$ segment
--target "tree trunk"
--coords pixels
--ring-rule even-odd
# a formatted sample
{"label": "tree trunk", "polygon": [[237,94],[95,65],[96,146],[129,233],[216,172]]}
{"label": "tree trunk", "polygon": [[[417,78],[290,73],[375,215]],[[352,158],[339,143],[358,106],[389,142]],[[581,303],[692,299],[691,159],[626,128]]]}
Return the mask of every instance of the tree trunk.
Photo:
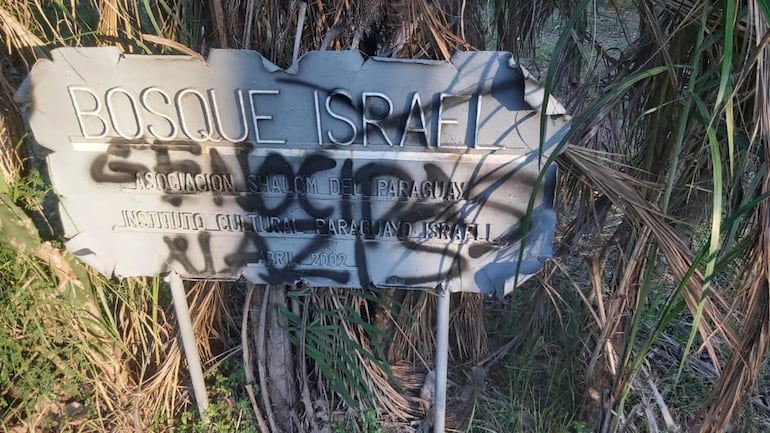
{"label": "tree trunk", "polygon": [[251,314],[252,331],[256,344],[256,357],[262,409],[272,430],[278,432],[291,432],[300,431],[299,420],[296,410],[298,398],[294,379],[295,375],[293,349],[288,335],[285,331],[286,324],[281,323],[279,308],[287,308],[286,288],[282,285],[256,286]]}

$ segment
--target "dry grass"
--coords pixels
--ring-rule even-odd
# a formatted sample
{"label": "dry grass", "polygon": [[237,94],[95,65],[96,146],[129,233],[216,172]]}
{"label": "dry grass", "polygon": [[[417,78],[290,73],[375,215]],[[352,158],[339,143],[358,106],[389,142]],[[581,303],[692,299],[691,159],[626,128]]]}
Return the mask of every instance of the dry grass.
{"label": "dry grass", "polygon": [[[706,432],[725,430],[755,387],[768,349],[769,214],[766,196],[770,192],[767,159],[770,149],[768,26],[762,3],[752,0],[736,4],[734,20],[727,15],[733,2],[614,2],[599,11],[595,3],[500,1],[490,11],[485,1],[463,1],[401,0],[282,2],[262,0],[216,0],[210,4],[178,0],[58,2],[7,0],[0,7],[0,63],[4,71],[24,71],[52,47],[62,45],[115,45],[127,52],[206,54],[211,47],[255,48],[284,68],[299,54],[316,49],[357,49],[366,55],[445,59],[455,51],[485,45],[521,53],[542,47],[541,29],[552,19],[568,31],[549,40],[550,74],[544,78],[548,90],[560,96],[575,116],[570,146],[559,160],[564,169],[564,241],[558,263],[544,274],[542,288],[530,297],[519,335],[493,350],[480,323],[484,304],[480,298],[463,294],[453,308],[453,362],[499,366],[530,334],[541,330],[549,315],[578,314],[564,302],[574,294],[589,318],[580,337],[585,347],[584,389],[580,391],[587,421],[601,431],[616,431],[635,423],[651,431],[673,429],[670,413],[677,414],[675,396],[655,380],[676,380],[687,367],[690,345],[703,352],[716,384],[699,411],[706,423],[686,426]],[[297,318],[294,345],[301,350],[293,366],[304,378],[296,383],[303,413],[331,416],[340,401],[368,402],[401,422],[423,415],[418,399],[401,395],[380,355],[394,364],[427,367],[432,361],[435,306],[430,293],[386,293],[376,300],[314,292],[285,303],[285,316]],[[174,319],[157,281],[133,280],[118,285],[91,275],[73,277],[59,267],[55,285],[90,281],[96,292],[88,311],[99,320],[105,349],[88,352],[95,375],[85,382],[95,390],[95,424],[127,430],[165,429],[190,401],[184,383],[184,363],[175,340]],[[250,339],[229,335],[244,324],[267,323],[267,313],[249,318],[225,296],[226,287],[213,283],[195,283],[189,290],[194,322],[204,358],[212,363],[220,349],[256,345],[257,327]],[[11,96],[18,84],[8,72],[0,76],[0,169],[5,183],[11,186],[26,173],[22,122]],[[343,352],[360,378],[357,386],[340,371],[304,356],[313,327],[339,329],[329,348]],[[667,337],[667,328],[683,321],[698,331],[678,337],[681,359],[675,375],[665,378],[644,363]],[[608,14],[627,37],[622,47],[595,36],[596,26]],[[71,330],[94,333],[89,320],[76,314]],[[47,264],[61,258],[57,250],[34,249]],[[392,336],[390,342],[373,336],[365,324],[375,324]],[[87,348],[89,341],[77,333],[71,337]],[[407,383],[424,381],[416,372]],[[258,401],[264,412],[272,404]],[[637,21],[622,18],[633,12]],[[661,309],[652,302],[663,298]]]}

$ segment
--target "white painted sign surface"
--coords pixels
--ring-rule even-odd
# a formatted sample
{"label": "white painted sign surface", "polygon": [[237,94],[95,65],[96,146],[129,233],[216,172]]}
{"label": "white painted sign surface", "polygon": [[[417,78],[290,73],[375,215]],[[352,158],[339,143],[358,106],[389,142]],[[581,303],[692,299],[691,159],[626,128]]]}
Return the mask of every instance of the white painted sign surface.
{"label": "white painted sign surface", "polygon": [[53,61],[38,61],[28,78],[25,99],[35,141],[52,152],[47,158],[70,251],[106,275],[156,275],[173,269],[185,278],[231,279],[243,276],[255,283],[292,283],[301,279],[311,286],[359,287],[368,285],[413,288],[434,287],[439,281],[454,280],[452,290],[502,294],[512,290],[517,270],[519,282],[540,269],[542,259],[550,257],[555,218],[552,207],[555,167],[548,167],[521,255],[521,224],[535,182],[550,151],[567,131],[568,121],[560,110],[545,120],[546,134],[540,154],[540,113],[527,103],[542,93],[511,60],[507,52],[460,52],[449,62],[361,58],[356,52],[314,52],[303,57],[294,69],[283,72],[253,51],[214,50],[206,61],[189,57],[124,55],[111,48],[64,48],[52,51]]}

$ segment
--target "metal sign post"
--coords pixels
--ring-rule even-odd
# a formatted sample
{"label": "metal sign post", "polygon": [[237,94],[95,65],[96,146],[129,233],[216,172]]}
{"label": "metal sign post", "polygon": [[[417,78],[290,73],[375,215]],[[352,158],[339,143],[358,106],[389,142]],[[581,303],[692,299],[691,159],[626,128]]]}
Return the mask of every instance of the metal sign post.
{"label": "metal sign post", "polygon": [[445,429],[447,384],[448,364],[448,358],[449,322],[451,299],[451,292],[448,283],[438,286],[436,330],[435,376],[436,378],[435,386],[434,409],[434,433],[444,433]]}
{"label": "metal sign post", "polygon": [[193,388],[196,403],[201,419],[205,421],[207,418],[208,398],[199,354],[196,343],[186,295],[182,278],[175,272],[171,272],[167,278],[171,291],[184,351]]}

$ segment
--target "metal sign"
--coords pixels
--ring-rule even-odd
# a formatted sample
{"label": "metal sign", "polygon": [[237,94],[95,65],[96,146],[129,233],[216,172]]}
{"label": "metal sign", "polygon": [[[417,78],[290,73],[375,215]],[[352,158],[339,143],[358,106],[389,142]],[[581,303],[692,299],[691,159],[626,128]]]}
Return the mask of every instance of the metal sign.
{"label": "metal sign", "polygon": [[[206,61],[192,57],[125,55],[113,48],[63,48],[52,51],[52,61],[38,61],[28,77],[24,96],[35,141],[51,151],[48,162],[70,251],[100,272],[124,277],[176,271],[184,278],[231,279],[243,276],[255,283],[292,283],[301,279],[311,286],[433,288],[437,282],[453,280],[452,290],[502,294],[510,291],[518,268],[520,281],[539,270],[542,258],[550,256],[555,219],[552,203],[554,169],[541,166],[569,125],[561,111],[547,118],[541,148],[539,110],[527,103],[541,91],[528,81],[507,52],[459,52],[448,62],[363,58],[356,52],[315,52],[305,55],[296,66],[284,72],[253,51],[213,50]],[[538,175],[546,169],[546,183],[538,195],[520,264],[521,222]]]}

